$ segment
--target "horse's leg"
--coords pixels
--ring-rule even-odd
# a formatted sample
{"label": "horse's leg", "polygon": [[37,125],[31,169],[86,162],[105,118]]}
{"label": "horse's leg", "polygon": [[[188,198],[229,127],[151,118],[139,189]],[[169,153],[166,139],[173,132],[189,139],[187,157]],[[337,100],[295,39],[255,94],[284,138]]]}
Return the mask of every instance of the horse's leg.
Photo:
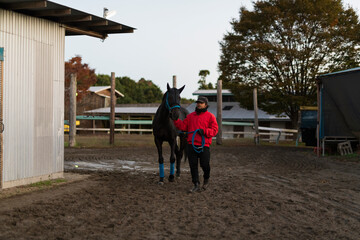
{"label": "horse's leg", "polygon": [[176,147],[175,151],[176,155],[176,176],[179,177],[180,177],[180,170],[181,164],[181,160],[183,156],[183,150],[184,146],[182,145],[184,145],[182,140],[182,136],[179,136],[180,140],[179,142],[180,144],[180,148],[177,144]]}
{"label": "horse's leg", "polygon": [[182,158],[180,150],[178,145],[176,144],[175,152],[176,158],[176,177],[179,177],[180,176],[180,172],[181,156]]}
{"label": "horse's leg", "polygon": [[175,150],[177,146],[176,143],[176,139],[172,139],[174,140],[169,141],[170,149],[171,147],[170,160],[170,170],[169,181],[172,182],[174,181],[175,165]]}
{"label": "horse's leg", "polygon": [[163,141],[156,137],[155,138],[155,142],[158,152],[159,171],[159,177],[160,175],[159,181],[159,185],[163,185],[164,183],[164,165],[162,153],[162,145]]}

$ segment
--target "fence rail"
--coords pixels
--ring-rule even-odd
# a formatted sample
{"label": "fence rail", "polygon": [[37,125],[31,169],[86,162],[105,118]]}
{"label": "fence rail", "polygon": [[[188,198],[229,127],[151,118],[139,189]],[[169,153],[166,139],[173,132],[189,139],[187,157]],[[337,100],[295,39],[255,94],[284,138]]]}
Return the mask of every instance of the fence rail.
{"label": "fence rail", "polygon": [[[276,143],[278,143],[281,135],[286,136],[290,136],[294,137],[294,134],[297,134],[297,131],[293,131],[290,133],[284,133],[274,130],[272,130],[276,132],[260,132],[259,135],[262,136],[275,136],[278,138],[274,139],[261,139],[264,141],[276,141]],[[125,129],[121,128],[121,129],[118,128],[113,130],[116,132],[140,132],[140,134],[143,132],[152,132],[152,129]],[[96,132],[94,131],[101,132],[110,132],[110,128],[76,128],[77,131],[91,131]],[[244,132],[232,131],[225,131],[227,132],[223,132],[223,134],[232,134],[237,135],[237,138],[240,138],[241,135],[253,135],[256,133],[254,132],[248,132],[242,131]],[[286,139],[286,138],[284,139],[290,141],[293,139]],[[268,128],[267,131],[269,131]]]}
{"label": "fence rail", "polygon": [[[122,129],[116,128],[118,129],[114,129],[114,131],[123,132],[152,132],[152,129]],[[105,132],[110,131],[110,128],[76,128],[77,131],[101,131]]]}

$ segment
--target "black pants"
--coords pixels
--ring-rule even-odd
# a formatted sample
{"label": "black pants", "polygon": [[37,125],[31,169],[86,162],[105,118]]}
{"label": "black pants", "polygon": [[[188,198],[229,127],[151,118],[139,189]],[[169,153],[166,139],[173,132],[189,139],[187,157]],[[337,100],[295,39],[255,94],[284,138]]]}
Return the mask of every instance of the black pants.
{"label": "black pants", "polygon": [[210,151],[209,147],[204,147],[202,152],[198,153],[194,150],[192,145],[188,143],[187,149],[189,164],[191,171],[192,180],[193,184],[200,183],[199,179],[198,166],[198,159],[200,159],[200,165],[204,173],[204,179],[209,179],[210,175]]}

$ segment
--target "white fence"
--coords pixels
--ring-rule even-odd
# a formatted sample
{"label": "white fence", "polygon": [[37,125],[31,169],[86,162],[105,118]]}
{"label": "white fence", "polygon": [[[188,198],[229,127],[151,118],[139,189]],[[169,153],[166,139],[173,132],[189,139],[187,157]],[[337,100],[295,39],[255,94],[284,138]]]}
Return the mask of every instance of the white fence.
{"label": "white fence", "polygon": [[[265,136],[276,137],[276,139],[261,139],[264,141],[274,141],[279,142],[281,136],[291,136],[291,139],[286,139],[286,138],[283,140],[287,140],[291,141],[296,138],[298,137],[298,131],[293,129],[267,128],[269,127],[259,127],[260,133],[258,134],[261,136]],[[139,132],[141,135],[143,132],[147,133],[151,133],[153,129],[131,129],[121,128],[117,128],[113,130],[116,132],[126,132],[130,133],[135,132]],[[223,134],[232,134],[237,137],[234,138],[240,138],[241,135],[247,135],[247,138],[249,135],[253,136],[255,135],[255,131],[223,131]],[[75,130],[80,131],[85,131],[102,132],[106,132],[110,133],[110,129],[108,128],[78,128]],[[268,131],[266,132],[261,132],[262,131]]]}

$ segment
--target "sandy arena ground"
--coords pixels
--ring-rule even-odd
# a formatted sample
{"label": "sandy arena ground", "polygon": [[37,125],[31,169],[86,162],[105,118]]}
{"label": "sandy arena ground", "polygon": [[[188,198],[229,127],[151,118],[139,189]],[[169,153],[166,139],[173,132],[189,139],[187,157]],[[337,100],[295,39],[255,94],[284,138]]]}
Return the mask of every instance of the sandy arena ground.
{"label": "sandy arena ground", "polygon": [[[70,180],[66,183],[41,190],[0,198],[0,239],[187,239],[360,239],[360,158],[347,158],[329,157],[317,159],[311,148],[304,148],[269,146],[248,146],[236,144],[232,146],[214,146],[211,151],[211,180],[209,190],[193,194],[187,192],[192,187],[188,163],[183,164],[182,176],[173,183],[166,181],[164,186],[157,186],[158,174],[157,152],[155,147],[128,147],[104,149],[65,149],[65,169]],[[168,147],[165,151],[165,175],[169,174]]]}

